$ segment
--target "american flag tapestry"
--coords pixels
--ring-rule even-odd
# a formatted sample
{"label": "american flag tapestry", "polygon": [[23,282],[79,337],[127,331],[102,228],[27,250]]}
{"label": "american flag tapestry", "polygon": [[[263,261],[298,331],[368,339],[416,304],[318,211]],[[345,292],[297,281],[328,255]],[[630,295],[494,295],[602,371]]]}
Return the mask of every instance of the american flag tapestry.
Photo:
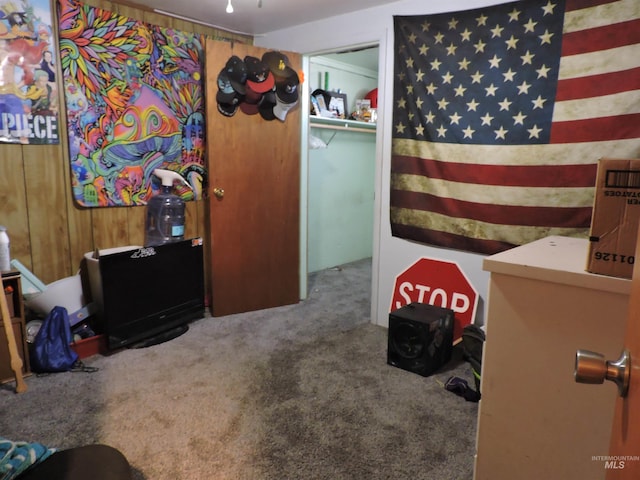
{"label": "american flag tapestry", "polygon": [[528,0],[473,10],[434,15],[394,17],[395,55],[390,212],[392,234],[397,237],[448,248],[491,254],[550,235],[588,237],[598,158],[640,158],[640,2],[636,0]]}

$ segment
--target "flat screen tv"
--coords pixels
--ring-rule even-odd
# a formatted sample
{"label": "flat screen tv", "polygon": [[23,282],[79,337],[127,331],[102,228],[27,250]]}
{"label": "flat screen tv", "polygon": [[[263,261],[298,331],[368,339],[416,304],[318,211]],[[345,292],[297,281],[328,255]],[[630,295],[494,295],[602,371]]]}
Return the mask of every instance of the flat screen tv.
{"label": "flat screen tv", "polygon": [[158,246],[147,247],[101,256],[99,260],[103,299],[103,326],[109,349],[146,346],[167,340],[187,331],[189,322],[204,317],[205,307],[204,298],[203,245],[201,237]]}

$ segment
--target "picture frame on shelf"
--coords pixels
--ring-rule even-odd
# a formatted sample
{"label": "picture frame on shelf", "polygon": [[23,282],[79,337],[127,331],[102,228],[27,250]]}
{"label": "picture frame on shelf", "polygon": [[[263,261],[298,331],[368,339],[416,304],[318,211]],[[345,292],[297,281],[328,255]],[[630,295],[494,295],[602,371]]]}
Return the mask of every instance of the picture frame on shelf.
{"label": "picture frame on shelf", "polygon": [[352,113],[352,117],[354,120],[372,123],[376,123],[376,112],[371,107],[371,101],[368,99],[356,99],[355,104],[355,111]]}
{"label": "picture frame on shelf", "polygon": [[320,107],[320,105],[317,98],[312,95],[310,96],[311,106],[311,114],[316,116],[320,116],[322,115],[322,111]]}
{"label": "picture frame on shelf", "polygon": [[327,94],[325,99],[325,92],[323,91],[317,90],[312,93],[311,97],[312,111],[315,115],[327,118],[332,116],[327,104],[329,98]]}
{"label": "picture frame on shelf", "polygon": [[342,93],[334,92],[327,92],[330,96],[330,101],[328,107],[329,112],[331,112],[333,118],[338,118],[343,119],[348,118],[348,109],[347,98],[346,94]]}

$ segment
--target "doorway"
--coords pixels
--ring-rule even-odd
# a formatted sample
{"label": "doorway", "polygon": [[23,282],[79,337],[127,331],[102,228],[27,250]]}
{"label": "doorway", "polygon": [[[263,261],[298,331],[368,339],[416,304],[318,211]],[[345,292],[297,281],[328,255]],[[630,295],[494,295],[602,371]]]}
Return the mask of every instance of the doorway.
{"label": "doorway", "polygon": [[346,95],[346,121],[333,122],[310,115],[310,121],[307,163],[307,269],[309,273],[373,257],[376,165],[376,132],[375,123],[362,124],[361,119],[352,120],[352,114],[356,109],[356,100],[364,99],[378,84],[379,45],[368,45],[361,47],[312,55],[308,57],[308,89],[310,94],[319,89]]}

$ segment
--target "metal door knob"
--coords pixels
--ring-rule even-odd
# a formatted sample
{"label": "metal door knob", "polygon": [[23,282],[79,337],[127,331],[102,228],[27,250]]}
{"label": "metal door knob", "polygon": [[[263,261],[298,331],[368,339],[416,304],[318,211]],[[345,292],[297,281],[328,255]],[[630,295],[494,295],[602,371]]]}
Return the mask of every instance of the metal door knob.
{"label": "metal door knob", "polygon": [[216,186],[213,190],[214,195],[218,198],[220,199],[224,197],[225,192],[224,189],[217,187]]}
{"label": "metal door knob", "polygon": [[606,380],[614,381],[618,387],[618,392],[621,397],[625,397],[628,391],[631,368],[631,361],[629,351],[625,350],[621,355],[619,359],[615,361],[607,361],[602,354],[586,350],[576,350],[574,378],[577,383],[594,384],[601,384]]}

